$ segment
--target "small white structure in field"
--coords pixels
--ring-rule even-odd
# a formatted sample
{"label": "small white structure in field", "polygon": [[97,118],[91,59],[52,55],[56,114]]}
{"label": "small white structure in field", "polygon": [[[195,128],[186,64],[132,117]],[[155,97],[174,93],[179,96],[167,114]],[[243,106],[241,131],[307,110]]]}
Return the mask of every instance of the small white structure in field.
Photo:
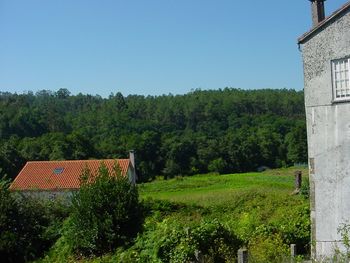
{"label": "small white structure in field", "polygon": [[344,248],[337,230],[340,225],[350,220],[350,70],[350,1],[328,17],[325,17],[324,0],[310,0],[312,8],[313,28],[298,39],[298,43],[302,51],[304,68],[305,95],[310,181],[311,214],[312,224],[312,254],[314,258],[327,257],[333,254],[335,248]]}
{"label": "small white structure in field", "polygon": [[84,169],[88,168],[92,174],[96,174],[101,164],[104,164],[111,174],[116,164],[118,164],[122,175],[128,177],[131,183],[135,184],[137,180],[134,165],[134,156],[131,151],[130,159],[116,159],[94,160],[78,160],[56,161],[33,161],[27,162],[10,186],[10,190],[15,191],[19,191],[24,194],[34,196],[52,199],[57,198],[70,198],[73,192],[77,191],[80,187],[80,177],[82,174]]}

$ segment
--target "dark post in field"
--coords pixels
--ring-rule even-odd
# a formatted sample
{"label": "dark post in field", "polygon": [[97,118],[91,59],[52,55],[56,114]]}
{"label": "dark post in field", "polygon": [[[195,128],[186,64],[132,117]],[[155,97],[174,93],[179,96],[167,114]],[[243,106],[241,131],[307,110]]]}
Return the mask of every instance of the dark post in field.
{"label": "dark post in field", "polygon": [[302,183],[302,172],[299,170],[295,172],[295,189],[296,191],[300,190]]}

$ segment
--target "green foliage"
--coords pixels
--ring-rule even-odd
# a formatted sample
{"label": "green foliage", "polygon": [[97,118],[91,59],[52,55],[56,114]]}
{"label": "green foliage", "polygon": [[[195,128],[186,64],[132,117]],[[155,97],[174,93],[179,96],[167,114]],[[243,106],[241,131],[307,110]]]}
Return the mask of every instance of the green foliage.
{"label": "green foliage", "polygon": [[300,189],[300,193],[304,198],[308,199],[310,195],[310,187],[309,178],[303,178],[303,181]]}
{"label": "green foliage", "polygon": [[60,235],[60,230],[63,219],[67,216],[68,212],[67,208],[62,204],[55,204],[32,198],[23,196],[18,196],[9,192],[6,183],[0,182],[0,256],[1,262],[26,262],[42,256],[44,252],[48,250]]}
{"label": "green foliage", "polygon": [[197,225],[190,227],[186,227],[176,224],[172,224],[169,222],[162,222],[165,224],[161,226],[163,232],[163,236],[160,240],[160,243],[158,251],[158,257],[164,262],[190,262],[206,258],[206,262],[227,262],[231,259],[234,263],[235,254],[242,242],[239,240],[228,231],[216,220],[213,221],[204,221]]}
{"label": "green foliage", "polygon": [[138,194],[137,190],[128,180],[128,178],[121,175],[119,166],[116,164],[113,170],[110,174],[106,166],[102,163],[97,174],[93,174],[86,168],[81,178],[81,186],[79,192],[73,197],[72,204],[72,212],[66,226],[64,234],[64,240],[75,254],[84,256],[99,255],[112,251],[118,247],[126,245],[140,230],[142,222],[142,216],[138,199]]}
{"label": "green foliage", "polygon": [[306,125],[304,121],[298,121],[296,124],[286,136],[285,141],[286,139],[287,149],[287,157],[290,162],[295,163],[306,163],[307,161],[307,141],[305,140],[306,136]]}
{"label": "green foliage", "polygon": [[347,259],[350,257],[350,224],[348,223],[342,223],[338,228],[338,234],[340,234],[342,238],[342,242],[345,248],[345,252],[336,251],[339,253],[338,257],[340,256]]}
{"label": "green foliage", "polygon": [[[290,262],[288,248],[291,243],[297,244],[298,253],[306,255],[309,249],[310,227],[308,200],[298,195],[290,195],[294,188],[294,169],[271,170],[260,173],[255,173],[224,175],[198,175],[177,179],[161,180],[139,185],[140,194],[143,199],[141,203],[144,217],[143,229],[139,232],[134,240],[109,251],[103,250],[97,252],[98,257],[91,255],[91,259],[84,257],[79,257],[83,254],[73,249],[71,239],[77,231],[72,228],[72,216],[67,220],[61,230],[64,234],[54,246],[43,262],[60,262],[64,261],[73,262],[77,260],[92,262],[122,262],[129,263],[140,262],[144,263],[179,262],[234,262],[237,254],[237,249],[245,245],[249,249],[251,262],[263,263],[268,262]],[[89,231],[95,227],[85,224],[83,228],[88,229],[86,237],[92,236]],[[88,182],[89,175],[87,171],[84,180]],[[85,214],[80,218],[88,218]]]}
{"label": "green foliage", "polygon": [[292,262],[289,258],[289,249],[288,245],[284,243],[282,238],[277,234],[272,234],[268,236],[259,236],[252,239],[249,243],[249,262],[256,263],[273,263]]}
{"label": "green foliage", "polygon": [[211,161],[208,166],[208,170],[211,172],[223,173],[227,165],[226,161],[222,158],[218,158],[216,159]]}
{"label": "green foliage", "polygon": [[24,164],[25,162],[24,158],[21,155],[16,148],[16,146],[18,142],[18,138],[14,137],[12,137],[7,141],[2,144],[0,144],[0,180],[6,177],[12,179],[14,179],[17,174]]}
{"label": "green foliage", "polygon": [[119,254],[119,259],[124,262],[176,262],[180,263],[185,262],[235,262],[236,252],[242,242],[231,233],[217,220],[210,221],[204,220],[198,223],[184,224],[173,218],[164,219],[160,222],[155,221],[154,217],[145,224],[146,232],[141,236],[139,236],[134,246],[126,251]]}
{"label": "green foliage", "polygon": [[218,90],[196,90],[184,95],[143,96],[131,95],[125,97],[119,92],[106,98],[80,94],[73,96],[67,89],[61,89],[56,92],[45,90],[36,93],[18,94],[0,93],[0,176],[6,174],[12,179],[28,160],[86,159],[95,158],[112,158],[125,157],[130,149],[135,149],[138,173],[140,180],[146,182],[161,174],[169,178],[179,175],[185,176],[199,173],[216,172],[223,173],[252,171],[263,165],[273,168],[307,161],[305,119],[303,93],[292,90],[245,90],[226,88]]}
{"label": "green foliage", "polygon": [[[181,181],[174,179],[149,183],[140,186],[141,196],[160,198],[166,200],[180,201],[190,205],[195,203],[206,207],[192,208],[193,213],[185,212],[185,206],[179,210],[170,209],[171,205],[166,205],[168,212],[158,214],[157,220],[161,220],[165,216],[171,220],[183,222],[188,227],[195,222],[203,220],[211,222],[217,220],[232,234],[238,237],[245,245],[249,246],[249,251],[252,249],[255,262],[268,262],[273,259],[277,262],[285,262],[277,260],[289,259],[286,250],[291,243],[297,244],[299,254],[307,255],[310,248],[310,213],[308,200],[301,196],[291,195],[294,188],[294,175],[295,169],[283,169],[279,170],[271,170],[260,173],[252,173],[216,176],[212,175],[201,175],[189,177],[184,177]],[[156,253],[147,251],[152,255]],[[157,222],[152,222],[153,227]]]}

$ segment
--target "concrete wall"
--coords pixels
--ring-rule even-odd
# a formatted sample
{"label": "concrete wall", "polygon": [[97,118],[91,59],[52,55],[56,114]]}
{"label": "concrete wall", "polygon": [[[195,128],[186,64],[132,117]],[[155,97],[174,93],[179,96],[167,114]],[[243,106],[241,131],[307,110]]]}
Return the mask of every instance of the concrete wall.
{"label": "concrete wall", "polygon": [[136,172],[134,168],[130,166],[127,172],[127,175],[130,182],[131,183],[134,185],[136,184],[137,179]]}
{"label": "concrete wall", "polygon": [[350,220],[350,102],[335,103],[333,99],[331,64],[331,60],[350,56],[350,13],[348,12],[320,31],[301,46],[303,55],[305,87],[305,100],[307,124],[308,148],[310,173],[312,232],[313,246],[313,255],[317,257],[329,256],[333,253],[336,246],[342,248],[341,239],[336,229],[342,224]]}
{"label": "concrete wall", "polygon": [[74,190],[70,190],[50,191],[30,190],[26,191],[17,191],[17,193],[21,195],[28,196],[45,200],[57,200],[65,202],[70,202],[75,191]]}

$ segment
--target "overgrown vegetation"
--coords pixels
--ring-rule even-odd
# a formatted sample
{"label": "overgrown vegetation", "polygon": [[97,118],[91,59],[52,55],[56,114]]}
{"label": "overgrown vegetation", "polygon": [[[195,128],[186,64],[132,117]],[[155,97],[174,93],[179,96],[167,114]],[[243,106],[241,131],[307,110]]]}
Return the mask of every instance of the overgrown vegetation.
{"label": "overgrown vegetation", "polygon": [[136,187],[131,184],[127,177],[121,175],[120,167],[116,164],[111,174],[109,174],[107,167],[102,163],[99,169],[98,175],[92,175],[90,171],[86,168],[81,179],[81,186],[79,192],[73,197],[72,204],[72,212],[69,219],[64,237],[71,247],[74,253],[82,256],[100,255],[112,251],[118,247],[123,246],[134,237],[140,231],[142,224],[142,214],[138,198],[138,193]]}
{"label": "overgrown vegetation", "polygon": [[[268,169],[306,162],[307,154],[303,93],[292,90],[243,90],[226,88],[222,90],[196,90],[184,95],[143,96],[131,95],[124,97],[121,93],[111,94],[108,98],[79,94],[73,97],[65,88],[54,92],[44,90],[34,94],[30,92],[23,94],[0,93],[0,178],[14,178],[27,160],[45,160],[107,158],[125,158],[129,149],[136,149],[138,175],[143,183],[136,188],[130,185],[125,178],[120,178],[117,167],[111,177],[105,167],[101,167],[98,175],[91,175],[87,169],[82,178],[82,187],[68,208],[63,204],[38,202],[33,199],[9,193],[4,183],[1,187],[0,198],[0,262],[18,262],[39,259],[44,262],[206,262],[234,262],[238,247],[245,246],[249,249],[251,261],[262,263],[280,262],[288,257],[287,247],[292,243],[297,243],[300,254],[308,254],[310,235],[308,185],[304,184],[300,195],[293,195],[293,169],[272,170]],[[267,169],[264,173],[229,174],[240,172],[262,170]]]}
{"label": "overgrown vegetation", "polygon": [[116,254],[115,259],[120,262],[179,262],[236,262],[236,252],[242,243],[238,238],[217,220],[203,220],[200,222],[184,222],[180,221],[175,217],[169,217],[160,221],[155,217],[150,217],[145,225],[146,231],[138,237],[134,245],[125,251]]}
{"label": "overgrown vegetation", "polygon": [[25,262],[43,257],[39,262],[153,262],[235,262],[238,248],[246,246],[250,253],[250,262],[265,263],[282,262],[289,258],[288,244],[295,243],[298,247],[298,253],[306,255],[309,251],[310,233],[309,208],[307,197],[300,195],[290,195],[293,191],[293,169],[271,170],[261,173],[233,174],[220,176],[211,174],[157,181],[140,185],[141,200],[139,200],[137,188],[131,185],[125,177],[120,177],[118,167],[110,175],[106,167],[101,165],[98,175],[93,175],[86,169],[82,178],[82,186],[79,193],[74,197],[70,209],[59,203],[42,203],[9,192],[2,183],[0,203],[0,251],[2,262]]}
{"label": "overgrown vegetation", "polygon": [[253,171],[262,166],[273,168],[307,161],[306,135],[303,93],[292,90],[243,90],[226,88],[221,90],[194,91],[184,95],[143,96],[131,95],[125,97],[120,93],[112,94],[107,98],[80,94],[73,96],[65,88],[54,92],[45,90],[35,93],[20,94],[0,93],[0,177],[6,174],[12,179],[28,160],[44,160],[77,159],[126,157],[129,149],[136,150],[138,174],[142,181],[147,181],[159,175],[163,175],[169,178],[180,175],[184,176],[200,173],[214,172],[225,173]]}
{"label": "overgrown vegetation", "polygon": [[138,197],[138,192],[135,186],[130,183],[127,177],[122,176],[119,166],[116,163],[112,171],[108,171],[107,167],[102,163],[97,174],[92,174],[88,168],[85,168],[81,178],[81,186],[78,192],[74,196],[72,200],[70,217],[65,221],[62,231],[62,236],[53,248],[47,261],[53,260],[58,262],[70,257],[74,259],[85,257],[99,256],[113,251],[119,247],[127,246],[140,231],[143,223],[143,215],[141,206]]}
{"label": "overgrown vegetation", "polygon": [[[297,244],[299,254],[307,257],[310,245],[309,199],[301,195],[292,195],[294,183],[294,169],[284,169],[280,170],[271,170],[261,173],[255,173],[224,175],[215,175],[211,174],[157,181],[140,186],[141,197],[151,197],[164,200],[166,203],[170,200],[183,204],[190,209],[183,208],[179,210],[160,214],[156,219],[165,224],[169,222],[185,222],[184,225],[201,224],[202,220],[212,222],[217,221],[244,245],[249,249],[251,262],[283,262],[289,258],[289,244]],[[154,234],[156,223],[151,223],[152,227],[150,231]],[[308,176],[304,168],[304,180]],[[156,247],[154,244],[148,247]]]}
{"label": "overgrown vegetation", "polygon": [[54,243],[58,239],[63,220],[68,216],[69,210],[64,204],[57,202],[44,202],[33,198],[21,196],[17,194],[11,194],[8,189],[8,183],[2,180],[0,183],[0,262],[26,262],[42,256]]}

